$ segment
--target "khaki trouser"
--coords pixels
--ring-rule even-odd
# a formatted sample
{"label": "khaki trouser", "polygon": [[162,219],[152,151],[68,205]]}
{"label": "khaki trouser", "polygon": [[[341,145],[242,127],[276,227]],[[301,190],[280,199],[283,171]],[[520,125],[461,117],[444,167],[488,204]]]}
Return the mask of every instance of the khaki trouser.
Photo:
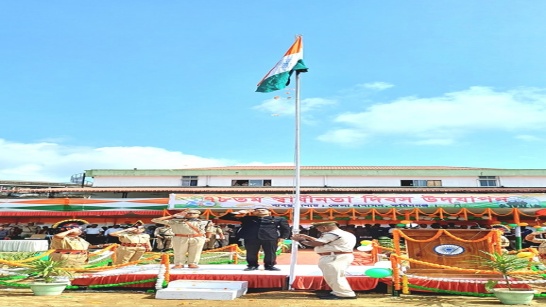
{"label": "khaki trouser", "polygon": [[124,246],[120,246],[116,249],[115,254],[115,259],[113,262],[114,265],[117,265],[135,261],[138,261],[146,251],[146,247],[134,247]]}
{"label": "khaki trouser", "polygon": [[200,259],[201,255],[205,242],[205,236],[186,238],[188,237],[182,237],[174,236],[173,241],[174,265],[181,265],[188,264],[198,264]]}
{"label": "khaki trouser", "polygon": [[346,270],[354,260],[354,254],[338,254],[336,255],[328,255],[320,257],[318,265],[322,272],[325,281],[332,290],[331,294],[342,297],[352,297],[356,296],[355,292],[351,288],[349,283],[345,275]]}

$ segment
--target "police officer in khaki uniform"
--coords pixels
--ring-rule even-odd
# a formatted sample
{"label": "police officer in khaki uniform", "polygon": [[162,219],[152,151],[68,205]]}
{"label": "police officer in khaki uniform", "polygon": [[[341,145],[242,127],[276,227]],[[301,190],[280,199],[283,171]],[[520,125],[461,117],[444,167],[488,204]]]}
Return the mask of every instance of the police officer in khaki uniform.
{"label": "police officer in khaki uniform", "polygon": [[143,226],[137,226],[133,225],[132,227],[111,233],[110,235],[118,238],[120,242],[120,246],[115,251],[113,264],[116,265],[137,261],[143,256],[145,252],[151,251],[150,240],[150,236],[146,234]]}
{"label": "police officer in khaki uniform", "polygon": [[318,297],[322,299],[356,299],[356,296],[345,276],[346,269],[350,266],[354,259],[353,250],[356,244],[356,239],[355,234],[339,229],[335,221],[313,223],[313,225],[317,230],[321,232],[321,236],[317,238],[302,234],[294,234],[291,238],[305,245],[314,247],[314,251],[321,256],[318,265],[322,272],[325,281],[332,290],[329,295]]}
{"label": "police officer in khaki uniform", "polygon": [[156,240],[156,246],[157,250],[163,252],[167,250],[171,250],[173,247],[172,240],[174,236],[174,233],[170,225],[164,225],[161,227],[157,227],[154,231],[154,236]]}
{"label": "police officer in khaki uniform", "polygon": [[188,268],[198,268],[198,265],[204,245],[209,241],[212,233],[212,225],[211,221],[199,219],[201,212],[197,210],[188,210],[169,216],[158,218],[150,220],[154,223],[170,225],[174,233],[173,241],[174,265],[173,269],[183,268],[187,261]]}
{"label": "police officer in khaki uniform", "polygon": [[216,244],[218,241],[219,247],[221,247],[220,242],[220,240],[226,239],[225,238],[222,228],[212,223],[212,233],[210,239],[205,245],[204,249],[207,250],[213,249],[217,248]]}
{"label": "police officer in khaki uniform", "polygon": [[101,248],[105,245],[89,245],[91,244],[79,236],[82,234],[81,226],[88,223],[86,222],[88,221],[76,219],[77,220],[66,220],[56,223],[51,227],[56,229],[59,232],[53,236],[51,241],[50,248],[56,250],[50,255],[50,259],[54,261],[61,261],[65,263],[65,267],[83,267],[88,261],[88,248]]}

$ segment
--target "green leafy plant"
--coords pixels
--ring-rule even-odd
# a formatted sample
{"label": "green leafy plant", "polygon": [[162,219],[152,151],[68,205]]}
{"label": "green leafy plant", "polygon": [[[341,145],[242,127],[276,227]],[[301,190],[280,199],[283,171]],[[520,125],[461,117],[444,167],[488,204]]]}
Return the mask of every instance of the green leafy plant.
{"label": "green leafy plant", "polygon": [[1,252],[0,255],[0,259],[10,261],[14,261],[23,260],[34,256],[38,253],[34,252]]}
{"label": "green leafy plant", "polygon": [[[491,270],[501,274],[509,290],[512,291],[511,279],[515,277],[514,272],[524,270],[529,268],[537,263],[526,258],[521,258],[514,254],[500,253],[494,252],[492,253],[480,251],[486,255],[474,256],[478,258],[475,263],[485,266]],[[489,293],[498,284],[498,280],[491,280],[486,283],[486,289]]]}
{"label": "green leafy plant", "polygon": [[55,282],[57,279],[57,277],[64,277],[62,276],[71,277],[72,273],[65,268],[65,263],[61,261],[46,260],[40,259],[41,260],[36,260],[30,263],[30,267],[28,267],[24,272],[30,276],[28,277],[38,280],[42,280],[47,283]]}

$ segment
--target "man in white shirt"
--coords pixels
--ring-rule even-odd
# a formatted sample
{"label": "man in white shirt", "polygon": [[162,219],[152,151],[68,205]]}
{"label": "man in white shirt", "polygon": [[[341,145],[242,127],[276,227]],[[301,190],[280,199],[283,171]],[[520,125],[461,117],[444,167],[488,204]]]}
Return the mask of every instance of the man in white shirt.
{"label": "man in white shirt", "polygon": [[103,229],[99,227],[98,228],[98,224],[91,224],[83,231],[85,234],[85,238],[90,244],[95,245],[100,244],[104,244]]}
{"label": "man in white shirt", "polygon": [[344,273],[354,260],[353,250],[356,244],[356,238],[354,234],[343,230],[338,227],[335,221],[314,223],[313,225],[322,235],[318,238],[302,234],[295,234],[291,238],[305,245],[314,247],[314,251],[321,256],[318,265],[322,272],[325,281],[332,290],[330,294],[318,297],[321,299],[333,300],[342,299],[356,299],[356,294],[352,289]]}
{"label": "man in white shirt", "polygon": [[111,233],[116,232],[122,230],[121,226],[116,224],[112,227],[107,229],[104,233],[105,238],[107,243],[120,243],[118,238],[113,236],[110,236]]}

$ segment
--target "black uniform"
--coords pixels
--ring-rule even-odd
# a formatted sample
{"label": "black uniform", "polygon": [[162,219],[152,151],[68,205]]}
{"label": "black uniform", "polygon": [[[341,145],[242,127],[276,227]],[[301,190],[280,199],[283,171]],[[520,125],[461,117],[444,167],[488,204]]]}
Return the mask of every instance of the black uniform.
{"label": "black uniform", "polygon": [[288,238],[290,234],[290,227],[286,219],[278,217],[268,216],[263,217],[253,216],[248,216],[238,217],[231,213],[218,218],[226,220],[241,221],[241,227],[238,233],[238,237],[244,239],[244,243],[246,250],[246,259],[248,267],[252,269],[258,269],[258,257],[260,246],[263,250],[264,254],[264,266],[266,270],[273,268],[276,263],[276,252],[279,238]]}

